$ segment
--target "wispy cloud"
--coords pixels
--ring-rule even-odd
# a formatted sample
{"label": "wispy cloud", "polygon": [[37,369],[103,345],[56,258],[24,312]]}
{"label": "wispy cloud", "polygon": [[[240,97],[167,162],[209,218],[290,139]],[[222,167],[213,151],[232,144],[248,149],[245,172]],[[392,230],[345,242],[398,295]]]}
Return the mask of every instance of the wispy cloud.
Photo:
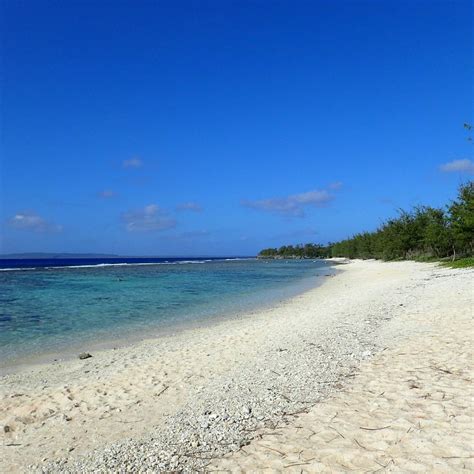
{"label": "wispy cloud", "polygon": [[40,233],[53,233],[62,231],[62,226],[46,220],[37,214],[33,212],[28,211],[26,212],[19,212],[12,217],[8,221],[8,225],[13,228],[28,231]]}
{"label": "wispy cloud", "polygon": [[202,212],[203,209],[201,205],[195,202],[186,202],[177,205],[176,208],[177,211],[185,211],[198,212]]}
{"label": "wispy cloud", "polygon": [[111,190],[104,190],[100,192],[99,191],[98,196],[101,198],[105,199],[109,199],[114,197],[118,194],[117,193]]}
{"label": "wispy cloud", "polygon": [[211,233],[209,231],[205,230],[201,230],[199,231],[192,231],[184,232],[178,235],[178,238],[184,239],[188,239],[192,240],[196,239],[209,237]]}
{"label": "wispy cloud", "polygon": [[386,197],[382,197],[378,199],[379,202],[383,204],[390,205],[395,207],[395,201],[393,199]]}
{"label": "wispy cloud", "polygon": [[321,190],[315,190],[307,192],[279,198],[280,197],[260,200],[245,200],[241,203],[243,206],[280,215],[294,217],[304,217],[306,208],[311,207],[324,207],[335,198],[326,188]]}
{"label": "wispy cloud", "polygon": [[474,162],[469,159],[462,159],[458,160],[454,160],[450,162],[444,164],[440,166],[440,170],[444,172],[462,172],[470,174],[474,174]]}
{"label": "wispy cloud", "polygon": [[328,187],[330,189],[334,190],[338,190],[342,188],[343,184],[341,181],[335,181],[337,182],[330,183]]}
{"label": "wispy cloud", "polygon": [[133,210],[122,214],[122,219],[128,231],[133,232],[138,231],[138,232],[161,231],[173,228],[176,226],[176,220],[170,217],[167,212],[155,204],[150,204],[139,210]]}
{"label": "wispy cloud", "polygon": [[143,166],[143,162],[140,158],[136,157],[133,157],[133,158],[126,160],[124,160],[122,164],[124,168],[138,168]]}

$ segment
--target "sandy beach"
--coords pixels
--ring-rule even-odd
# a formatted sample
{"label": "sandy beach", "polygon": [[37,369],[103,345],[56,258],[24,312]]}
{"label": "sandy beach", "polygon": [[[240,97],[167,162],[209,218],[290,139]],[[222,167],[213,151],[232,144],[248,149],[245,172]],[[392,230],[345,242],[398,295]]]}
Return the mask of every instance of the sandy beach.
{"label": "sandy beach", "polygon": [[472,367],[474,270],[450,270],[429,263],[354,261],[338,267],[337,276],[327,277],[322,285],[268,309],[161,338],[144,341],[125,348],[95,352],[90,359],[53,362],[26,368],[0,378],[0,472],[151,472],[163,470],[255,471],[334,472],[352,471],[437,472],[472,472],[474,441]]}

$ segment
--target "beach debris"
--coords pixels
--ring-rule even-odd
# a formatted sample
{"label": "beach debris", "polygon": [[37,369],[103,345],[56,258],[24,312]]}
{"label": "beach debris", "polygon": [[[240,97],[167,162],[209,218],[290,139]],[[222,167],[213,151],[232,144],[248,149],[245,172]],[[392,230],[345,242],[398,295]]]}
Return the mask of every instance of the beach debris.
{"label": "beach debris", "polygon": [[372,428],[373,427],[367,427],[359,426],[359,428],[363,430],[374,431],[382,430],[387,429],[391,427],[391,425],[387,425],[387,426],[380,427],[376,427]]}
{"label": "beach debris", "polygon": [[161,391],[154,395],[157,397],[158,397],[166,391],[169,387],[170,386],[164,386],[164,387]]}
{"label": "beach debris", "polygon": [[87,352],[82,352],[84,353],[80,353],[78,357],[81,360],[87,359],[92,357],[92,355],[91,354]]}
{"label": "beach debris", "polygon": [[3,428],[3,430],[5,433],[9,433],[11,430],[10,426],[9,425],[5,425]]}

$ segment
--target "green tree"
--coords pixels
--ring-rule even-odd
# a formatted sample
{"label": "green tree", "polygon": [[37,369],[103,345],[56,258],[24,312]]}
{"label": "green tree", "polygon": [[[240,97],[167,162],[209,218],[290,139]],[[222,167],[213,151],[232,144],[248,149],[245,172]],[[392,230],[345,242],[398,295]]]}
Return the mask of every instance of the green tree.
{"label": "green tree", "polygon": [[447,256],[452,248],[452,233],[446,213],[441,209],[428,207],[424,207],[423,212],[425,217],[424,234],[423,245],[424,243],[424,253],[428,253],[439,258]]}
{"label": "green tree", "polygon": [[451,203],[448,209],[453,241],[452,247],[453,253],[453,260],[457,253],[464,255],[472,255],[474,252],[474,182],[471,181],[460,186],[457,200]]}

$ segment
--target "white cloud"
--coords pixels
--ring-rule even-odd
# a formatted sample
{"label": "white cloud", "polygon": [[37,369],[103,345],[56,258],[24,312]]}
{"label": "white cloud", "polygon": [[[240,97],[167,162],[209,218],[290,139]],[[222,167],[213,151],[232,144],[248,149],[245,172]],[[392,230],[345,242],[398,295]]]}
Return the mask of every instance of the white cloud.
{"label": "white cloud", "polygon": [[123,167],[126,168],[138,168],[143,166],[143,161],[139,158],[136,157],[126,160],[123,161]]}
{"label": "white cloud", "polygon": [[183,211],[202,212],[203,209],[201,205],[195,202],[186,202],[176,206],[176,210],[181,211]]}
{"label": "white cloud", "polygon": [[125,224],[127,230],[131,232],[138,231],[144,232],[153,231],[161,231],[173,228],[176,226],[176,220],[170,217],[167,212],[155,204],[150,204],[141,209],[127,212],[122,215],[122,219]]}
{"label": "white cloud", "polygon": [[263,211],[282,215],[286,216],[301,217],[305,216],[305,209],[308,207],[323,207],[333,200],[334,196],[330,194],[327,190],[323,189],[324,190],[315,190],[303,193],[288,196],[281,198],[272,198],[252,201],[248,200],[241,201],[243,206]]}
{"label": "white cloud", "polygon": [[43,218],[37,214],[33,212],[20,212],[16,214],[8,220],[8,224],[13,228],[23,230],[41,233],[47,233],[62,232],[62,226],[48,221]]}
{"label": "white cloud", "polygon": [[474,161],[467,159],[461,159],[459,160],[455,160],[444,164],[440,166],[441,171],[446,172],[463,172],[471,174],[474,174]]}
{"label": "white cloud", "polygon": [[100,192],[99,191],[98,196],[101,198],[107,199],[115,197],[117,194],[117,193],[111,190],[104,190]]}

